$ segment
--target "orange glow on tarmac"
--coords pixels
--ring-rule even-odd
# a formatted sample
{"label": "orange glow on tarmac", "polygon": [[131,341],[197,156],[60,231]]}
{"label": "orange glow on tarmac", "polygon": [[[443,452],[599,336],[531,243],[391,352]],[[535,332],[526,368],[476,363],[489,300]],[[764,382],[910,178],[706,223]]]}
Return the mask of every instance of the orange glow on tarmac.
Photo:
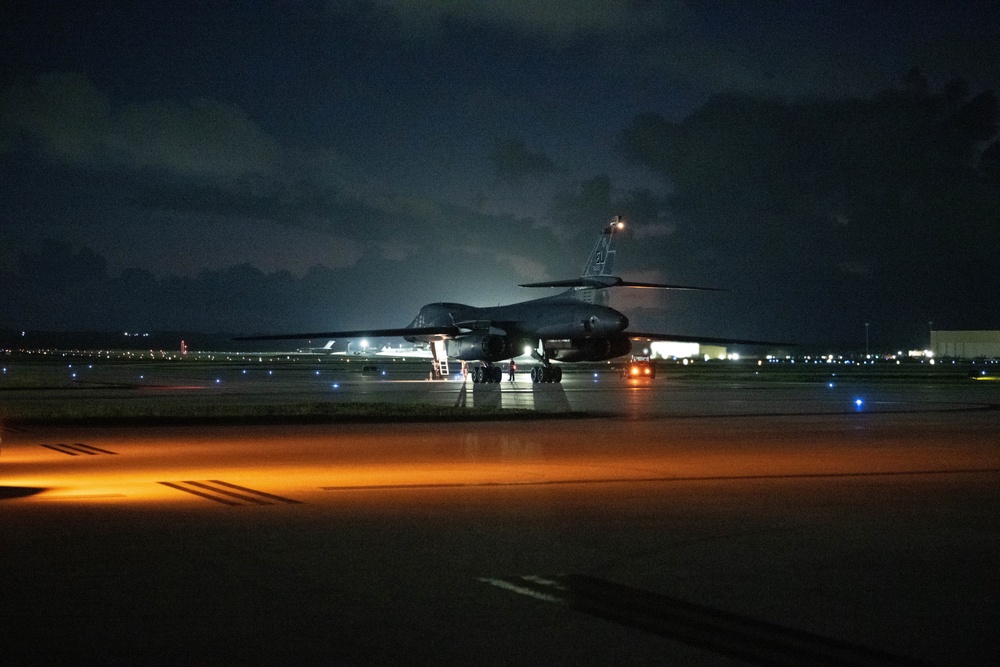
{"label": "orange glow on tarmac", "polygon": [[[968,442],[959,445],[920,440],[918,431],[897,435],[892,428],[862,436],[847,445],[840,439],[831,440],[820,431],[774,439],[759,420],[748,420],[738,428],[701,433],[680,422],[577,421],[453,424],[150,429],[121,431],[86,429],[8,438],[3,444],[0,486],[43,488],[43,493],[7,502],[25,503],[59,500],[141,503],[205,502],[199,497],[164,484],[213,480],[300,500],[308,496],[331,497],[330,490],[387,488],[456,487],[696,481],[739,478],[765,478],[957,472],[1000,469],[1000,449]],[[77,453],[69,445],[93,448],[97,454]]]}

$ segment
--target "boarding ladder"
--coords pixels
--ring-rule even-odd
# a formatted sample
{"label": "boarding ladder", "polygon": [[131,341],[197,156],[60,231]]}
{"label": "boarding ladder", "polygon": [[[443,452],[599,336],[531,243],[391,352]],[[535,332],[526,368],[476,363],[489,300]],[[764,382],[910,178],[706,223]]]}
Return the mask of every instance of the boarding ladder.
{"label": "boarding ladder", "polygon": [[441,340],[436,340],[431,342],[433,361],[433,370],[435,378],[447,378],[449,375],[448,359],[446,350],[445,341]]}

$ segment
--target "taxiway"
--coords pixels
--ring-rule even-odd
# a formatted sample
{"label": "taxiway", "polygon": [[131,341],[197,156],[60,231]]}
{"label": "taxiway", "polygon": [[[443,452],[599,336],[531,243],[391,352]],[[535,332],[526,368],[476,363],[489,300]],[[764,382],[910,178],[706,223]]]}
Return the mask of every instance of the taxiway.
{"label": "taxiway", "polygon": [[[559,386],[472,387],[471,383],[432,383],[410,395],[412,380],[354,383],[379,399],[564,406],[599,417],[502,422],[133,427],[8,426],[0,450],[0,589],[3,593],[0,629],[5,664],[135,663],[358,664],[985,664],[996,658],[1000,620],[1000,420],[995,386],[924,382],[782,383],[667,381],[638,386],[580,375]],[[224,396],[254,396],[271,389],[247,385]]]}

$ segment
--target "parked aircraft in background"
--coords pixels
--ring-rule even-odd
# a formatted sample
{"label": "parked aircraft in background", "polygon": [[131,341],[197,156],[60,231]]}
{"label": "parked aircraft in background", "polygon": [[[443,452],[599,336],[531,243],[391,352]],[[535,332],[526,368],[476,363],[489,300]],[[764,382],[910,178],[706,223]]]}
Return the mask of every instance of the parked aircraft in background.
{"label": "parked aircraft in background", "polygon": [[448,359],[480,363],[472,371],[473,382],[500,382],[502,373],[497,363],[523,354],[527,348],[540,364],[531,370],[532,382],[561,382],[562,370],[552,362],[602,361],[630,354],[633,339],[653,341],[680,341],[723,344],[771,344],[760,341],[723,339],[628,331],[629,320],[623,313],[598,303],[603,290],[615,287],[657,289],[723,291],[713,288],[627,281],[612,274],[615,254],[613,248],[614,236],[625,227],[620,215],[604,228],[579,278],[523,284],[528,288],[564,287],[569,289],[555,295],[496,307],[478,307],[455,303],[441,302],[424,305],[410,324],[401,328],[319,332],[239,337],[235,340],[252,341],[339,338],[403,337],[407,341],[429,343],[433,354],[434,371],[441,376],[446,376]]}

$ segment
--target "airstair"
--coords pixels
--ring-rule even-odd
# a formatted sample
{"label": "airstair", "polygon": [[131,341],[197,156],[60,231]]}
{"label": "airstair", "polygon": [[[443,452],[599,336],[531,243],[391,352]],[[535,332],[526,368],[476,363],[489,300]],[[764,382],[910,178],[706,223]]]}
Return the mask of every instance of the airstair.
{"label": "airstair", "polygon": [[441,340],[436,340],[431,342],[431,346],[433,359],[433,369],[435,380],[449,377],[449,367],[445,341]]}

